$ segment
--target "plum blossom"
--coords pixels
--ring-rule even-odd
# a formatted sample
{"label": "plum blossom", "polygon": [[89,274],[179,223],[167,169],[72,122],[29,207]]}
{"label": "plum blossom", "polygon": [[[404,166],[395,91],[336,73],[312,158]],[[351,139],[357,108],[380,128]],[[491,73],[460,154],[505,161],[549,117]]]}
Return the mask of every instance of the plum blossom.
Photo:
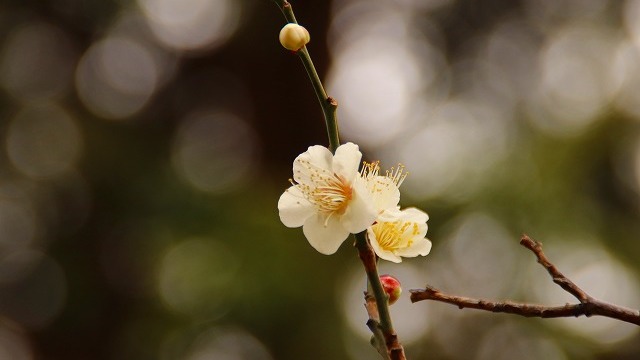
{"label": "plum blossom", "polygon": [[431,249],[432,245],[431,241],[425,238],[428,228],[427,221],[429,216],[424,212],[415,208],[408,208],[403,210],[395,209],[389,209],[380,214],[377,218],[376,223],[367,229],[367,234],[372,247],[377,255],[383,259],[397,263],[402,261],[401,257],[415,257],[419,255],[423,256],[428,255]]}
{"label": "plum blossom", "polygon": [[362,155],[357,145],[349,142],[338,147],[334,155],[324,146],[312,146],[294,160],[292,185],[280,197],[278,204],[280,218],[285,226],[293,228],[302,226],[304,235],[312,246],[321,253],[327,255],[335,253],[350,233],[357,233],[363,231],[373,224],[378,214],[371,192],[358,170]]}
{"label": "plum blossom", "polygon": [[379,215],[388,210],[397,210],[399,207],[400,194],[399,187],[408,174],[404,170],[404,166],[400,164],[396,167],[386,171],[385,175],[380,175],[380,170],[379,161],[370,163],[364,162],[360,174],[367,184],[368,189],[372,195],[375,206]]}

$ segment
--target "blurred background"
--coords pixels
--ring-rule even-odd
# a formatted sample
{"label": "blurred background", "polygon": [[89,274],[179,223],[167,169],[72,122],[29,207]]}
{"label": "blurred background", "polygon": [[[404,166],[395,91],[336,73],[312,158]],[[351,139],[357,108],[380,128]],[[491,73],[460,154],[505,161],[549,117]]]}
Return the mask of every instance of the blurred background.
{"label": "blurred background", "polygon": [[[366,282],[355,252],[348,240],[335,256],[322,256],[309,246],[300,229],[286,229],[279,221],[276,204],[291,175],[292,160],[310,145],[327,143],[321,112],[299,59],[279,46],[277,35],[285,20],[271,0],[0,0],[0,359],[225,359],[372,359],[378,356],[370,346],[362,295]],[[562,271],[595,297],[637,309],[640,303],[640,0],[337,0],[293,3],[298,19],[312,34],[309,49],[330,94],[338,100],[342,140],[358,142],[367,161],[381,159],[384,168],[403,162],[410,174],[401,189],[403,206],[418,206],[430,214],[431,255],[381,267],[381,272],[397,275],[406,290],[430,284],[446,292],[469,296],[559,305],[575,300],[556,286],[518,241],[523,232],[544,243],[546,253]],[[409,303],[407,291],[391,312],[410,359],[637,359],[640,355],[639,327],[603,318],[542,320],[464,310],[434,302]]]}

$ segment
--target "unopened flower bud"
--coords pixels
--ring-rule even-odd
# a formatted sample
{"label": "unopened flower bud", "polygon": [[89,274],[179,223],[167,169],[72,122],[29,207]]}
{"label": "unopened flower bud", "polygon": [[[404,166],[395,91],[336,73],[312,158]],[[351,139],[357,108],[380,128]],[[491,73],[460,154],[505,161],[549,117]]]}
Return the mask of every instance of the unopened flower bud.
{"label": "unopened flower bud", "polygon": [[310,40],[310,35],[308,31],[303,27],[297,24],[293,23],[289,23],[284,26],[280,32],[279,37],[280,42],[282,46],[289,50],[294,51],[298,51],[307,44]]}
{"label": "unopened flower bud", "polygon": [[388,296],[388,301],[389,305],[390,305],[396,302],[400,296],[402,291],[400,282],[394,277],[389,275],[381,275],[380,278],[381,283],[385,292]]}

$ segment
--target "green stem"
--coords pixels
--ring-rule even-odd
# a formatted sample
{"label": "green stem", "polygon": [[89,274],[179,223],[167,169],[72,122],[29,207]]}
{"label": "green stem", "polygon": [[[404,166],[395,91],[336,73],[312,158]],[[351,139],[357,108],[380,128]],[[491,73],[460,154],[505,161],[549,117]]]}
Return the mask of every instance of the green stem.
{"label": "green stem", "polygon": [[297,23],[293,10],[290,3],[287,2],[289,1],[283,0],[273,0],[283,13],[288,23]]}
{"label": "green stem", "polygon": [[327,95],[325,90],[314,66],[306,46],[297,52],[301,59],[309,77],[323,112],[324,117],[331,151],[334,152],[340,144],[339,137],[339,133],[337,121],[337,102],[332,98]]}
{"label": "green stem", "polygon": [[375,298],[380,318],[380,325],[385,335],[390,334],[395,334],[393,327],[388,305],[388,297],[384,290],[379,278],[377,267],[375,254],[372,249],[366,237],[366,231],[364,231],[354,235],[356,240],[355,245],[358,250],[361,259],[365,268],[370,288]]}
{"label": "green stem", "polygon": [[[322,109],[328,136],[330,150],[334,152],[340,144],[337,120],[337,102],[332,98],[328,96],[312,61],[306,46],[296,52],[298,53],[312,84],[314,91]],[[286,1],[282,1],[274,0],[283,13],[286,19],[290,23],[297,23],[291,4]]]}

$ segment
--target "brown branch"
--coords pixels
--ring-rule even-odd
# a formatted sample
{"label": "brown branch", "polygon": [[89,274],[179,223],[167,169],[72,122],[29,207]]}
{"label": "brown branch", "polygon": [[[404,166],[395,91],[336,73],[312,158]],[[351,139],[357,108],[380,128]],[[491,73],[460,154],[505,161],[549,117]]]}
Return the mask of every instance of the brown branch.
{"label": "brown branch", "polygon": [[423,300],[433,300],[447,303],[455,305],[461,308],[470,308],[477,309],[499,313],[507,313],[521,315],[527,317],[555,318],[559,317],[576,316],[581,315],[581,304],[574,305],[568,304],[564,306],[554,307],[547,307],[540,305],[521,303],[517,303],[509,301],[496,302],[485,300],[445,294],[428,285],[425,289],[415,290],[410,290],[411,294],[411,301],[415,302]]}
{"label": "brown branch", "polygon": [[[370,318],[367,324],[372,331],[376,340],[379,340],[381,333],[386,357],[392,360],[406,360],[404,350],[393,327],[388,307],[387,296],[381,285],[377,269],[376,255],[369,242],[366,236],[366,232],[362,232],[354,235],[355,239],[355,246],[365,269],[370,287],[371,293],[365,293],[365,305]],[[380,343],[374,344],[380,353]]]}
{"label": "brown branch", "polygon": [[590,296],[561,273],[547,258],[542,249],[542,244],[532,239],[525,234],[523,234],[520,241],[521,245],[532,251],[537,258],[539,263],[544,267],[552,278],[553,282],[559,285],[566,291],[578,299],[581,303],[585,303],[589,301]]}
{"label": "brown branch", "polygon": [[471,308],[500,313],[507,313],[530,317],[550,318],[583,316],[589,317],[595,315],[607,317],[635,324],[640,326],[640,311],[623,307],[598,300],[589,295],[558,270],[548,259],[542,250],[542,244],[524,234],[521,239],[520,244],[534,253],[540,263],[547,271],[554,282],[578,299],[580,303],[554,307],[532,304],[503,301],[499,302],[445,294],[428,285],[423,289],[416,289],[410,290],[410,297],[412,302],[427,300],[433,300],[452,304],[461,308]]}
{"label": "brown branch", "polygon": [[369,319],[366,324],[372,333],[371,345],[379,352],[383,359],[387,360],[391,360],[387,349],[385,337],[384,332],[380,323],[380,318],[375,298],[374,296],[364,292],[365,298],[365,307],[369,316]]}

